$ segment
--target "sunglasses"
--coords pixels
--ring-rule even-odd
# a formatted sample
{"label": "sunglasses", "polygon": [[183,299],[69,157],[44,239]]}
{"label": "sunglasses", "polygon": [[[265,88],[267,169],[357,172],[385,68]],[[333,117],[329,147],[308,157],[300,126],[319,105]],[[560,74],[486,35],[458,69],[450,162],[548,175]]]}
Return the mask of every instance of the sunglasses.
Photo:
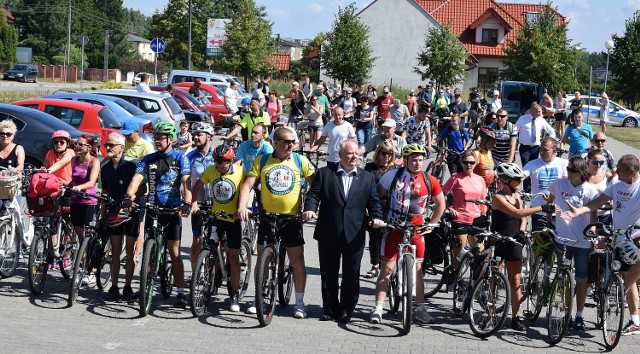
{"label": "sunglasses", "polygon": [[594,142],[598,143],[602,143],[606,142],[606,139],[594,139]]}
{"label": "sunglasses", "polygon": [[604,160],[593,160],[592,163],[594,166],[598,166],[606,164]]}
{"label": "sunglasses", "polygon": [[122,144],[106,143],[104,144],[105,148],[114,148],[115,146],[119,146]]}
{"label": "sunglasses", "polygon": [[279,139],[275,139],[285,144],[295,144],[295,140]]}
{"label": "sunglasses", "polygon": [[393,156],[393,153],[381,152],[380,155],[383,156],[387,156],[385,157],[392,156]]}
{"label": "sunglasses", "polygon": [[471,165],[475,164],[477,162],[475,161],[462,161],[462,164]]}
{"label": "sunglasses", "polygon": [[53,143],[55,145],[63,145],[67,143],[66,140],[54,140]]}
{"label": "sunglasses", "polygon": [[506,118],[509,116],[507,115],[496,115],[500,118]]}
{"label": "sunglasses", "polygon": [[0,136],[6,137],[10,137],[14,134],[10,132],[0,132]]}
{"label": "sunglasses", "polygon": [[573,173],[577,173],[578,171],[578,170],[572,167],[567,167],[567,171]]}
{"label": "sunglasses", "polygon": [[76,142],[75,145],[76,147],[80,147],[91,146],[91,145],[86,143],[82,143]]}

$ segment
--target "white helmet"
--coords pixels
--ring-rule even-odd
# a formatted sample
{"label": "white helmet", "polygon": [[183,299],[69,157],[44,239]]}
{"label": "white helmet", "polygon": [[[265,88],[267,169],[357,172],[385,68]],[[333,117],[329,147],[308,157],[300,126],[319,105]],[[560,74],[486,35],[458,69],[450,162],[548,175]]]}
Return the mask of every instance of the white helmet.
{"label": "white helmet", "polygon": [[621,260],[630,265],[634,265],[640,262],[640,249],[635,245],[633,241],[626,239],[617,244],[616,247]]}
{"label": "white helmet", "polygon": [[210,124],[205,122],[196,122],[194,123],[193,123],[191,128],[192,132],[203,132],[208,134],[212,136],[214,135],[214,131]]}
{"label": "white helmet", "polygon": [[496,167],[496,172],[498,176],[506,176],[510,178],[515,178],[524,179],[525,177],[524,173],[523,172],[519,166],[513,163],[501,163]]}

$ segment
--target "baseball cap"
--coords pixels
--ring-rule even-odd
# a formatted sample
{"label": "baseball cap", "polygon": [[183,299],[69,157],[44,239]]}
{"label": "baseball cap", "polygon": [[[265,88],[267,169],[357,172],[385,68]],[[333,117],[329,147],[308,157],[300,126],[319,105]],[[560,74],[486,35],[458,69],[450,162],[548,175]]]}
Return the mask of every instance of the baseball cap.
{"label": "baseball cap", "polygon": [[395,128],[396,126],[396,122],[392,119],[386,119],[382,125],[382,127],[388,127]]}
{"label": "baseball cap", "polygon": [[389,89],[385,87],[383,90],[384,93],[389,93]]}
{"label": "baseball cap", "polygon": [[287,119],[284,115],[280,115],[277,119],[277,121],[275,123],[276,125],[281,124],[285,124],[287,123]]}
{"label": "baseball cap", "polygon": [[137,131],[139,130],[139,126],[136,120],[130,119],[124,122],[121,129],[120,133],[124,135],[128,135],[132,133],[133,131]]}

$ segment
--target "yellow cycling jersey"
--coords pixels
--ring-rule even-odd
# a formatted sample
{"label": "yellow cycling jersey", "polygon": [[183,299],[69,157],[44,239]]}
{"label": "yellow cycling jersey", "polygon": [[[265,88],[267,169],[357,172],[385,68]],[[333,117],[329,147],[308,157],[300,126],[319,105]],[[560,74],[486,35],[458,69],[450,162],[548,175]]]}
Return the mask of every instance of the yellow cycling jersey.
{"label": "yellow cycling jersey", "polygon": [[214,165],[208,167],[204,172],[200,179],[205,184],[210,184],[213,200],[212,211],[221,212],[226,212],[230,217],[217,217],[218,219],[226,221],[233,221],[233,216],[237,208],[240,190],[245,178],[244,168],[232,165],[227,173],[221,174]]}
{"label": "yellow cycling jersey", "polygon": [[276,213],[288,215],[293,215],[297,214],[300,208],[301,198],[301,178],[306,178],[313,175],[314,171],[307,158],[303,156],[300,157],[302,176],[292,154],[284,160],[278,159],[271,153],[261,169],[262,154],[254,160],[253,167],[248,175],[259,179],[262,185],[261,194],[264,211],[268,213]]}

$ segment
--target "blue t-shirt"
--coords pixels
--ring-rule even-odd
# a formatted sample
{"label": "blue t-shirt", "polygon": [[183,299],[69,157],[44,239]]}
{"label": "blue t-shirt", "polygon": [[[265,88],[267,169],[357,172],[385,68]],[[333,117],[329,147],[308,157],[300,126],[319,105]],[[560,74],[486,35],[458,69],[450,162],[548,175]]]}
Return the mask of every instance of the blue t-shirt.
{"label": "blue t-shirt", "polygon": [[254,161],[258,155],[270,154],[274,151],[272,146],[267,142],[264,139],[261,144],[257,149],[253,148],[251,140],[246,140],[240,144],[236,153],[236,157],[238,160],[242,160],[243,166],[245,173],[248,173],[252,169]]}
{"label": "blue t-shirt", "polygon": [[179,207],[182,203],[182,198],[180,190],[182,177],[190,175],[190,165],[188,159],[175,150],[172,150],[165,154],[157,151],[144,157],[136,169],[136,173],[146,177],[149,185],[148,202],[165,207]]}
{"label": "blue t-shirt", "polygon": [[458,152],[463,152],[465,144],[470,138],[468,134],[468,130],[465,128],[463,128],[463,136],[458,128],[457,130],[452,130],[451,126],[447,126],[439,135],[441,139],[447,141],[447,145],[449,149]]}
{"label": "blue t-shirt", "polygon": [[587,152],[590,146],[590,141],[593,137],[594,133],[592,127],[587,124],[582,124],[579,129],[580,130],[576,129],[574,124],[572,124],[567,127],[564,134],[564,138],[568,139],[569,143],[569,153],[573,155],[579,155]]}

